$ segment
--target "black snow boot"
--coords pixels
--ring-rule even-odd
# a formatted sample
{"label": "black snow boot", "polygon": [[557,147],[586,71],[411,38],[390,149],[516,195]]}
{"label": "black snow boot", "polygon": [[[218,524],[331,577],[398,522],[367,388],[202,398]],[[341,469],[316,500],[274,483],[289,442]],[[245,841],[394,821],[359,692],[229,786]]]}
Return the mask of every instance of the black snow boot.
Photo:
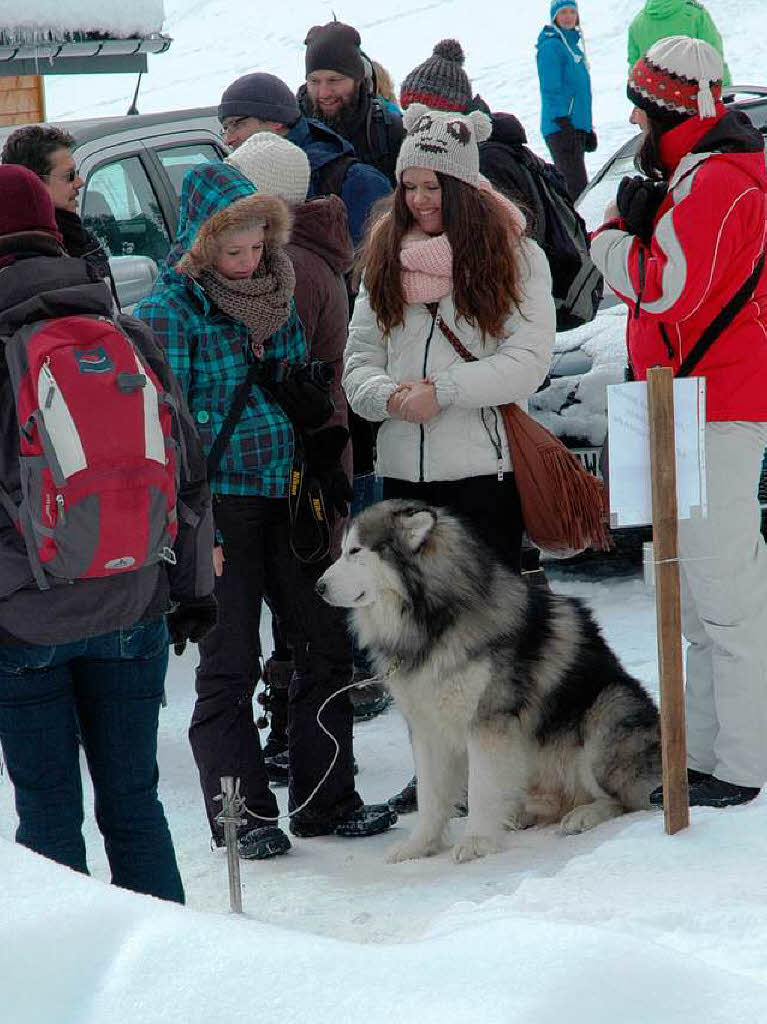
{"label": "black snow boot", "polygon": [[399,814],[413,813],[418,810],[417,797],[417,779],[414,775],[404,788],[387,801],[389,807]]}
{"label": "black snow boot", "polygon": [[252,829],[240,835],[238,842],[239,855],[242,859],[251,860],[261,860],[286,854],[291,848],[291,844],[287,835],[277,825],[268,825]]}
{"label": "black snow boot", "polygon": [[[694,806],[725,807],[743,804],[751,801],[760,793],[760,789],[756,787],[741,786],[721,780],[710,774],[700,772],[692,769],[688,769],[689,805]],[[663,792],[662,787],[658,787],[650,796],[650,801],[654,806],[663,807]]]}
{"label": "black snow boot", "polygon": [[[283,753],[287,754],[288,689],[294,670],[293,660],[286,661],[278,660],[273,656],[264,665],[264,689],[258,698],[264,709],[270,716],[270,732],[263,749],[265,761]],[[287,774],[284,779],[287,783]]]}
{"label": "black snow boot", "polygon": [[356,670],[354,681],[359,683],[356,687],[349,691],[353,709],[353,716],[355,721],[364,721],[372,719],[386,710],[393,702],[393,698],[379,677],[366,675],[359,677]]}
{"label": "black snow boot", "polygon": [[309,810],[290,817],[290,830],[293,835],[305,838],[332,835],[343,837],[365,837],[379,834],[389,829],[397,820],[397,815],[387,804],[364,805],[354,810],[343,812],[331,817],[312,814]]}
{"label": "black snow boot", "polygon": [[287,786],[289,781],[289,755],[287,749],[280,751],[273,755],[264,757],[264,762],[268,779],[270,783],[276,786]]}

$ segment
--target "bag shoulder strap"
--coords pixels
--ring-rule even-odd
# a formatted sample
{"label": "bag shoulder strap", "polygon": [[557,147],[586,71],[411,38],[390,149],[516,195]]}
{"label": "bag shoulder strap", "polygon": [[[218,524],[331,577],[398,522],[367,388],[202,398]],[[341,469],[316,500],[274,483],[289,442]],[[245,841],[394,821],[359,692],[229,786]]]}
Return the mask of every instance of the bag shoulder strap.
{"label": "bag shoulder strap", "polygon": [[246,377],[239,386],[233,397],[232,402],[221,428],[213,443],[206,461],[208,481],[210,480],[217,470],[230,440],[246,406],[252,387],[261,371],[261,364],[257,361],[250,364]]}
{"label": "bag shoulder strap", "polygon": [[749,301],[761,277],[764,268],[767,251],[763,251],[754,269],[749,277],[703,332],[695,344],[682,362],[676,376],[681,377],[689,376],[691,372],[707,352],[712,345]]}
{"label": "bag shoulder strap", "polygon": [[476,357],[467,349],[452,330],[444,321],[441,315],[437,313],[437,325],[444,336],[458,354],[464,361],[469,362],[478,361]]}

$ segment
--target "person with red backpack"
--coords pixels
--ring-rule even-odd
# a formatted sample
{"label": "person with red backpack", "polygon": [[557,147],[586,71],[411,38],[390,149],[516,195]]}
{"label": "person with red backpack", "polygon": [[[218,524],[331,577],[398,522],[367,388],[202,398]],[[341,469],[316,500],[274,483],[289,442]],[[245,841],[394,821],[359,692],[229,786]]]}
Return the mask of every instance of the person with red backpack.
{"label": "person with red backpack", "polygon": [[113,885],[181,903],[185,900],[170,833],[158,795],[157,732],[170,640],[178,645],[201,639],[216,621],[212,558],[213,526],[204,457],[183,399],[152,332],[131,318],[114,315],[110,288],[87,262],[64,254],[49,192],[33,172],[18,165],[0,166],[0,743],[16,797],[18,843],[63,865],[87,874],[79,745],[83,746],[94,788],[97,823],[104,839]]}

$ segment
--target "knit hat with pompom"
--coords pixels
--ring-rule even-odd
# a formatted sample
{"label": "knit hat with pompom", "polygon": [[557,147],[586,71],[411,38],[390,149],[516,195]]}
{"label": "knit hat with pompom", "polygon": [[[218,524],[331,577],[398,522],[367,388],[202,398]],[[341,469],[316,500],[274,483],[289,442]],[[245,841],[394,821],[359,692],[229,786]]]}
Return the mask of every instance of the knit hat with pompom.
{"label": "knit hat with pompom", "polygon": [[490,137],[492,130],[491,118],[483,112],[476,110],[465,116],[454,112],[443,112],[431,109],[421,104],[413,104],[404,112],[403,121],[407,134],[401,145],[396,167],[396,177],[399,182],[403,171],[409,168],[423,168],[459,179],[474,187],[479,187],[480,179],[478,145]]}
{"label": "knit hat with pompom", "polygon": [[462,113],[468,109],[472,100],[472,90],[470,81],[463,68],[465,57],[460,43],[454,39],[444,39],[434,47],[433,55],[410,72],[401,84],[400,101],[403,109],[414,103],[420,103],[434,110],[451,111]]}
{"label": "knit hat with pompom", "polygon": [[724,68],[721,57],[713,47],[704,41],[683,36],[673,36],[657,41],[645,55],[638,60],[630,72],[627,90],[628,98],[654,120],[671,127],[690,117],[712,118],[717,114],[716,104],[721,101]]}

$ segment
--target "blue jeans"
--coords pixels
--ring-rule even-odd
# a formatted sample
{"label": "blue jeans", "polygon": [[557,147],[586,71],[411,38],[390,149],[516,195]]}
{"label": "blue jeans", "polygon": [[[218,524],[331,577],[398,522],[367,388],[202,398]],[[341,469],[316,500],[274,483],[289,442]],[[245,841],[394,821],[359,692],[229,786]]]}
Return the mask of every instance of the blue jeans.
{"label": "blue jeans", "polygon": [[88,873],[83,832],[83,797],[78,744],[82,742],[94,788],[96,821],[103,836],[113,884],[183,904],[184,894],[168,825],[158,796],[157,737],[159,711],[168,659],[168,635],[164,617],[126,629],[63,645],[0,647],[0,742],[14,791],[19,822],[15,840],[37,853],[83,873]]}

